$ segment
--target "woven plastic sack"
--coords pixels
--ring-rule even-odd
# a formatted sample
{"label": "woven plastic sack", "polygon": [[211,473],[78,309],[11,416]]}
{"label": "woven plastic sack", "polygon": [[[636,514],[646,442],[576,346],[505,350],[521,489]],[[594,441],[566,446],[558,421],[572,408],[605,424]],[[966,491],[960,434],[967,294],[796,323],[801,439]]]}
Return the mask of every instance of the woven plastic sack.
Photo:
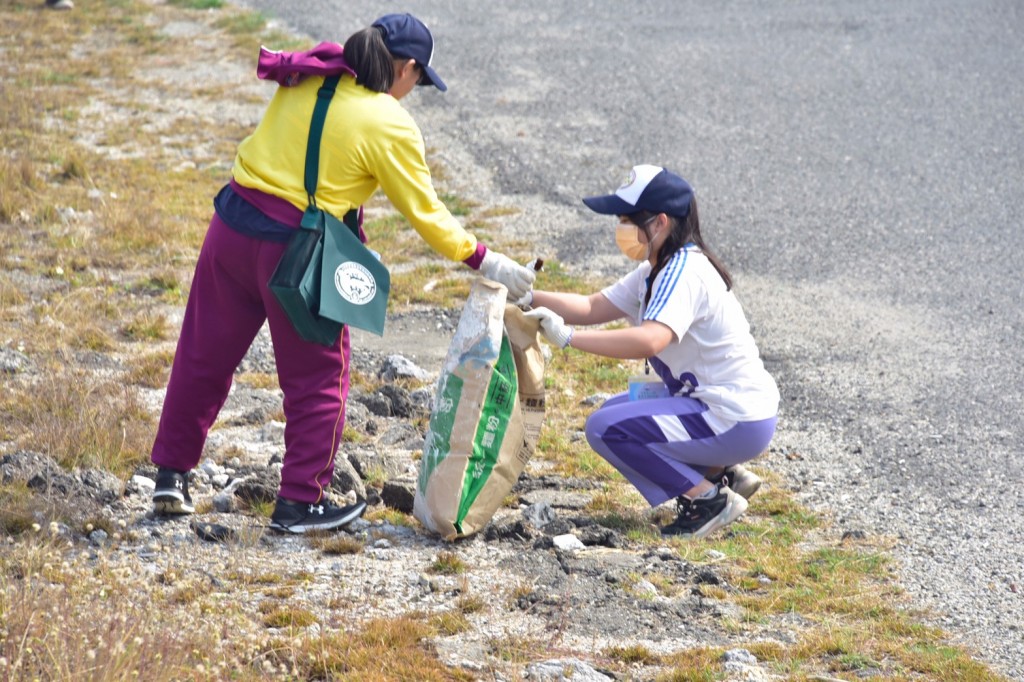
{"label": "woven plastic sack", "polygon": [[413,514],[425,526],[450,541],[471,535],[485,527],[511,490],[536,447],[544,415],[544,361],[540,345],[538,321],[526,318],[517,307],[506,304],[507,289],[503,286],[480,278],[472,286],[440,375],[421,460]]}

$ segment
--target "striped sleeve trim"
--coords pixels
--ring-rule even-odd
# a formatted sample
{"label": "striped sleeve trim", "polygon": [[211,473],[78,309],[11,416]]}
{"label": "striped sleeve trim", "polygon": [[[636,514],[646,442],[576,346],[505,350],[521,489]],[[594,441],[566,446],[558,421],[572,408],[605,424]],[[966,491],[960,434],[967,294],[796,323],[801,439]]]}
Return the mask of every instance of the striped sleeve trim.
{"label": "striped sleeve trim", "polygon": [[644,314],[644,320],[655,320],[665,307],[679,280],[685,266],[688,256],[688,251],[684,249],[675,254],[661,275],[661,284],[656,295]]}

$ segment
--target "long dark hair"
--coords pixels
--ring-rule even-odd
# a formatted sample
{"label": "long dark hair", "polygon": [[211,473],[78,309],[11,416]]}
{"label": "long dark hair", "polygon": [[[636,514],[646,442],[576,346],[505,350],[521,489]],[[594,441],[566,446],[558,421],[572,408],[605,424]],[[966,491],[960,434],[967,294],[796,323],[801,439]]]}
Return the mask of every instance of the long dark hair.
{"label": "long dark hair", "polygon": [[391,90],[394,79],[394,70],[393,57],[385,45],[382,30],[375,27],[367,27],[351,35],[344,45],[344,56],[347,63],[357,73],[356,82],[372,91],[386,93]]}
{"label": "long dark hair", "polygon": [[[657,276],[664,268],[675,253],[688,243],[692,243],[699,247],[722,278],[728,291],[732,289],[732,279],[728,271],[718,257],[708,249],[700,232],[699,216],[695,197],[692,198],[687,216],[683,217],[669,215],[670,231],[658,252],[656,261],[648,280],[645,305],[650,301],[653,284]],[[649,227],[643,224],[659,214],[647,211],[642,211],[626,216],[628,220],[642,229],[650,240]]]}

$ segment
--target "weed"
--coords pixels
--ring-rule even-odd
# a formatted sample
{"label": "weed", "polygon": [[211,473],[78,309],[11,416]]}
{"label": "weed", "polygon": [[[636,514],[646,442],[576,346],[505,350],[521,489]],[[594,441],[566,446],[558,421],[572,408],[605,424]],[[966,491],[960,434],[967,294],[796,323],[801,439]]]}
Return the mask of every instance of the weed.
{"label": "weed", "polygon": [[136,316],[120,328],[121,333],[131,341],[159,341],[168,337],[168,328],[166,316],[162,314],[145,311]]}
{"label": "weed", "polygon": [[388,475],[382,466],[372,466],[367,468],[363,477],[366,484],[367,485],[380,489],[388,479]]}
{"label": "weed", "polygon": [[276,390],[279,386],[276,374],[259,372],[248,372],[235,376],[235,380],[238,384],[257,389],[268,390]]}
{"label": "weed", "polygon": [[44,506],[38,496],[34,495],[24,484],[15,482],[9,483],[0,483],[0,533],[13,536],[19,535],[31,529],[37,522],[36,514],[44,510]]}
{"label": "weed", "polygon": [[472,595],[464,593],[456,601],[456,607],[461,613],[466,614],[478,613],[487,609],[488,605],[487,601],[481,597],[476,595]]}
{"label": "weed", "polygon": [[466,631],[470,628],[470,624],[464,613],[456,609],[436,613],[430,617],[429,622],[433,629],[443,636],[449,636],[461,633]]}
{"label": "weed", "polygon": [[147,458],[151,441],[152,417],[140,402],[136,391],[115,381],[94,379],[92,375],[80,370],[56,369],[45,374],[23,389],[11,388],[23,399],[11,401],[6,407],[9,411],[11,429],[25,447],[50,454],[64,467],[98,468],[125,476]]}
{"label": "weed", "polygon": [[378,509],[374,509],[367,512],[364,516],[368,521],[381,521],[395,526],[414,527],[418,525],[414,518],[410,515],[393,508],[384,506]]}
{"label": "weed", "polygon": [[475,675],[443,666],[425,640],[437,631],[420,617],[401,616],[393,618],[371,620],[357,633],[328,633],[318,639],[307,639],[289,647],[274,647],[273,661],[284,664],[295,673],[294,679],[374,679],[417,680],[424,682],[439,682],[443,680],[468,681],[474,679]]}
{"label": "weed", "polygon": [[440,193],[439,198],[453,215],[458,216],[464,216],[469,215],[478,204],[451,192]]}
{"label": "weed", "polygon": [[202,10],[213,9],[218,9],[222,8],[224,4],[223,0],[169,0],[170,4],[188,9]]}
{"label": "weed", "polygon": [[466,564],[460,559],[456,553],[448,551],[442,551],[436,556],[431,568],[431,572],[447,575],[455,575],[463,573],[467,570]]}
{"label": "weed", "polygon": [[605,650],[603,655],[614,660],[629,664],[656,665],[661,665],[661,657],[649,650],[646,646],[636,644],[625,646],[615,646]]}
{"label": "weed", "polygon": [[345,534],[333,533],[328,533],[306,533],[311,546],[328,555],[334,555],[357,554],[363,551],[364,545],[361,541]]}
{"label": "weed", "polygon": [[266,627],[275,628],[302,628],[307,627],[317,622],[315,616],[308,610],[297,607],[286,606],[284,607],[276,607],[266,615],[263,622]]}
{"label": "weed", "polygon": [[543,657],[548,647],[544,641],[533,637],[522,635],[508,635],[504,637],[497,637],[489,639],[487,643],[492,654],[499,659],[512,663],[522,664]]}

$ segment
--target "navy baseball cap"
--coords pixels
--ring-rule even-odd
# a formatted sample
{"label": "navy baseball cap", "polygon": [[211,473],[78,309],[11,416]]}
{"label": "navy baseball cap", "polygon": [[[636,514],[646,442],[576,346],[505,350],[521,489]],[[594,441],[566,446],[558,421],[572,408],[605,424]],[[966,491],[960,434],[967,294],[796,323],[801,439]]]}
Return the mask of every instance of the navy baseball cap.
{"label": "navy baseball cap", "polygon": [[418,19],[410,14],[388,14],[377,19],[371,26],[381,29],[386,47],[393,56],[416,60],[423,70],[423,76],[420,81],[420,85],[433,85],[442,91],[447,91],[447,86],[430,65],[433,56],[434,42],[429,29]]}
{"label": "navy baseball cap", "polygon": [[688,215],[693,197],[693,190],[687,181],[662,167],[650,165],[637,165],[632,168],[625,183],[612,194],[608,195],[584,198],[583,202],[596,213],[611,215],[628,215],[642,211],[666,214],[682,218]]}

